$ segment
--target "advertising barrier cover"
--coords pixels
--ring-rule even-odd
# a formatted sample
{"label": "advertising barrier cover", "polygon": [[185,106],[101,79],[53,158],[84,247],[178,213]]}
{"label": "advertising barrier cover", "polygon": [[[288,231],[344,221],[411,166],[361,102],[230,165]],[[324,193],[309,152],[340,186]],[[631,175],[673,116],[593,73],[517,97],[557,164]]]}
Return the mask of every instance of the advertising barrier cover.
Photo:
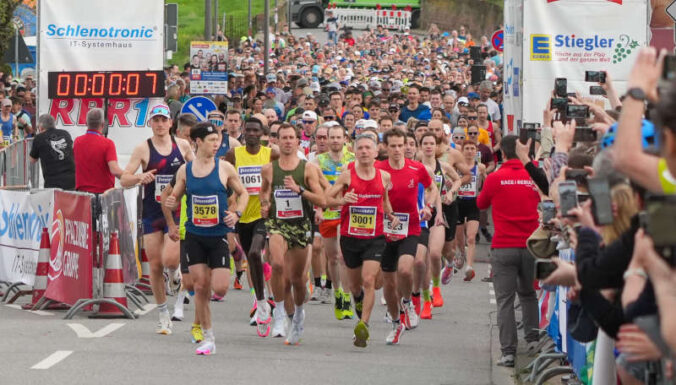
{"label": "advertising barrier cover", "polygon": [[50,227],[52,215],[52,207],[54,190],[46,190],[32,194],[27,191],[18,191],[0,190],[0,280],[10,282],[21,282],[27,285],[33,285],[35,276],[42,232],[42,228]]}
{"label": "advertising barrier cover", "polygon": [[[164,39],[164,2],[159,0],[41,0],[38,8],[40,21],[39,40],[39,99],[38,108],[39,114],[49,113],[55,118],[58,127],[68,130],[74,138],[84,133],[86,126],[86,114],[93,107],[103,107],[103,98],[49,100],[47,78],[48,72],[75,71],[134,71],[163,69]],[[122,159],[131,154],[134,145],[152,134],[147,124],[148,110],[162,100],[136,99],[109,99],[109,137],[116,142],[118,154]]]}
{"label": "advertising barrier cover", "polygon": [[[136,233],[137,225],[136,204],[137,188],[128,190],[132,196],[127,197],[126,190],[120,189],[112,189],[107,191],[101,195],[102,215],[102,219],[103,261],[108,256],[110,237],[113,232],[117,232],[119,241],[119,249],[122,260],[122,266],[124,282],[128,284],[134,284],[138,277],[138,272],[136,260]],[[130,198],[131,202],[126,201]]]}
{"label": "advertising barrier cover", "polygon": [[504,60],[503,64],[504,72],[504,82],[503,87],[504,91],[503,106],[504,110],[503,119],[503,132],[507,134],[515,134],[521,126],[523,106],[523,96],[521,91],[523,43],[523,0],[505,0],[504,11]]}
{"label": "advertising barrier cover", "polygon": [[226,94],[228,90],[227,66],[228,50],[228,41],[192,41],[190,48],[191,65],[190,80],[190,95],[208,94],[212,95],[217,94]]}
{"label": "advertising barrier cover", "polygon": [[61,303],[73,305],[78,299],[92,297],[93,241],[92,212],[92,196],[59,191],[54,191],[53,220],[50,227],[51,249],[48,276],[48,284],[45,297]]}
{"label": "advertising barrier cover", "polygon": [[611,76],[614,85],[620,95],[624,93],[627,79],[637,51],[648,43],[648,0],[624,0],[620,1],[600,0],[561,0],[555,1],[533,0],[523,0],[523,122],[541,122],[544,108],[548,109],[555,78],[567,78],[568,92],[579,92],[586,98],[603,101],[603,96],[589,96],[589,87],[597,83],[585,82],[585,71],[607,71]]}

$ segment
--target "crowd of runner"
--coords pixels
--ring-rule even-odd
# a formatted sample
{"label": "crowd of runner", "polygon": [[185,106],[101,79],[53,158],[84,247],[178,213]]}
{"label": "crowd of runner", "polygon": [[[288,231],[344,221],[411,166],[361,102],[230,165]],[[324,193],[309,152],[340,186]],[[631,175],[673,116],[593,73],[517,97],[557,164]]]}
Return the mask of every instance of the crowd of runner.
{"label": "crowd of runner", "polygon": [[[502,125],[502,57],[482,43],[477,52],[464,30],[441,33],[433,27],[424,37],[378,29],[322,46],[313,36],[274,35],[268,74],[264,72],[261,42],[245,39],[228,53],[229,93],[212,97],[219,107],[203,122],[177,112],[189,95],[189,74],[169,66],[166,103],[153,106],[149,115],[153,136],[136,147],[125,170],[119,176],[122,186],[144,185],[143,216],[144,246],[150,260],[152,290],[159,308],[158,334],[172,334],[172,321],[192,320],[191,336],[198,354],[209,355],[217,351],[209,302],[222,300],[230,286],[232,270],[234,290],[249,286],[253,305],[248,314],[260,337],[281,337],[288,345],[300,344],[306,320],[304,306],[309,300],[332,305],[336,320],[354,320],[353,344],[365,348],[372,337],[369,330],[378,289],[392,328],[384,343],[399,344],[405,331],[417,328],[445,303],[440,288],[456,274],[466,282],[474,281],[478,242],[482,236],[491,244],[492,272],[481,279],[495,284],[502,358],[496,364],[514,367],[517,341],[514,301],[518,294],[528,351],[535,352],[539,336],[536,292],[567,285],[570,300],[585,312],[571,313],[573,338],[597,342],[597,349],[617,349],[617,373],[623,384],[642,383],[654,373],[670,373],[673,367],[668,359],[676,346],[674,248],[676,173],[676,89],[661,79],[664,57],[651,48],[641,49],[629,78],[627,95],[619,97],[609,72],[600,84],[611,107],[607,110],[580,90],[554,89],[552,97],[566,99],[563,106],[544,101],[541,127],[509,136]],[[660,317],[654,331],[639,320],[651,315]],[[183,304],[194,299],[195,315],[185,316]],[[590,112],[569,117],[567,104]],[[171,314],[166,292],[178,294]],[[485,66],[485,74],[470,73],[476,63]]]}

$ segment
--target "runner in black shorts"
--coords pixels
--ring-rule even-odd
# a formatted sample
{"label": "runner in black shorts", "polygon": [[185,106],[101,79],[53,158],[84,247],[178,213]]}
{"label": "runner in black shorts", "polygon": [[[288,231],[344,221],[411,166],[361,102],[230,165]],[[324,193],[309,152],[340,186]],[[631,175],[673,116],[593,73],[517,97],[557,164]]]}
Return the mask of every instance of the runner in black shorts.
{"label": "runner in black shorts", "polygon": [[[217,295],[224,296],[230,283],[230,257],[226,232],[235,225],[241,216],[241,211],[245,209],[248,201],[248,193],[241,183],[236,171],[232,165],[215,157],[215,149],[221,137],[211,123],[198,123],[191,131],[191,138],[196,142],[197,148],[196,160],[181,166],[177,173],[176,185],[171,194],[164,203],[167,208],[175,209],[182,196],[186,194],[186,208],[187,216],[185,242],[186,260],[196,289],[195,304],[204,334],[204,340],[196,350],[196,355],[213,355],[216,350],[209,305],[212,286]],[[236,211],[228,211],[228,186],[237,196]]]}
{"label": "runner in black shorts", "polygon": [[[389,173],[376,169],[374,163],[377,152],[377,144],[372,137],[359,135],[355,142],[356,163],[350,163],[347,170],[341,173],[327,193],[332,207],[342,206],[340,216],[340,246],[349,277],[350,290],[355,300],[355,311],[360,319],[354,329],[354,346],[365,347],[369,338],[368,324],[375,300],[376,279],[381,263],[383,250],[386,246],[383,230],[383,216],[387,215],[396,227],[398,221],[392,214],[387,189],[391,182]],[[398,343],[398,336],[391,343]]]}

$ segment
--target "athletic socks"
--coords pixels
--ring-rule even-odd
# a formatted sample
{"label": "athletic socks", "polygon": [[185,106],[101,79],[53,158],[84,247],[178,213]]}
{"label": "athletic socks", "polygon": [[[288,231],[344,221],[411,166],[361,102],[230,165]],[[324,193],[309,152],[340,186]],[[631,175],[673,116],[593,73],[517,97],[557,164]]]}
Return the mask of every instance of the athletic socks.
{"label": "athletic socks", "polygon": [[328,275],[325,274],[321,275],[321,277],[322,287],[326,287],[327,277],[327,276]]}
{"label": "athletic socks", "polygon": [[362,301],[364,297],[364,294],[363,289],[358,296],[356,295],[354,295],[355,304]]}
{"label": "athletic socks", "polygon": [[278,309],[279,312],[281,312],[281,314],[285,314],[286,313],[284,305],[284,301],[283,300],[281,301],[275,302],[275,308]]}
{"label": "athletic socks", "polygon": [[332,281],[329,279],[327,279],[325,284],[325,288],[330,289],[332,288]]}
{"label": "athletic socks", "polygon": [[315,277],[314,280],[314,286],[317,288],[321,288],[322,284],[321,286],[321,277]]}
{"label": "athletic socks", "polygon": [[433,287],[439,287],[440,285],[440,278],[438,277],[433,277],[432,280]]}
{"label": "athletic socks", "polygon": [[423,295],[423,299],[426,303],[427,302],[431,301],[431,298],[429,289],[423,289],[422,293]]}
{"label": "athletic socks", "polygon": [[[413,292],[412,295],[414,297],[418,297],[420,296],[420,292]],[[406,300],[405,303],[407,302]]]}
{"label": "athletic socks", "polygon": [[204,329],[203,332],[204,338],[205,340],[214,342],[215,341],[215,337],[213,333],[213,327],[209,329]]}
{"label": "athletic socks", "polygon": [[236,274],[237,279],[239,280],[241,277],[244,271],[245,270],[240,270],[242,271],[237,271]]}
{"label": "athletic socks", "polygon": [[168,313],[168,308],[166,300],[164,303],[160,304],[157,305],[158,310],[161,312]]}

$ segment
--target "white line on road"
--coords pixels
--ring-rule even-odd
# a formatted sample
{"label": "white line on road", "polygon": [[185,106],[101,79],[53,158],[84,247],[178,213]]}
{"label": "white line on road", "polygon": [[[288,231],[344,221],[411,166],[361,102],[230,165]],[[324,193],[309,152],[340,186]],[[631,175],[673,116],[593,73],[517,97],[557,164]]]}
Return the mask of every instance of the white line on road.
{"label": "white line on road", "polygon": [[66,358],[74,352],[72,351],[61,350],[55,352],[49,356],[38,363],[31,367],[31,369],[35,369],[42,370],[48,369]]}
{"label": "white line on road", "polygon": [[93,333],[85,326],[81,324],[77,323],[69,323],[68,326],[76,333],[78,338],[101,338],[118,329],[125,325],[125,323],[113,323],[109,324],[104,327]]}
{"label": "white line on road", "polygon": [[495,296],[495,291],[493,290],[489,290],[489,295],[494,296]]}
{"label": "white line on road", "polygon": [[[39,310],[28,310],[28,312],[34,314],[42,316],[50,316],[54,315],[53,313],[45,311]],[[22,305],[14,304],[5,304],[5,306],[15,309],[19,310],[23,310],[21,306]]]}
{"label": "white line on road", "polygon": [[489,301],[490,304],[496,304],[496,300],[493,298],[492,297]]}

